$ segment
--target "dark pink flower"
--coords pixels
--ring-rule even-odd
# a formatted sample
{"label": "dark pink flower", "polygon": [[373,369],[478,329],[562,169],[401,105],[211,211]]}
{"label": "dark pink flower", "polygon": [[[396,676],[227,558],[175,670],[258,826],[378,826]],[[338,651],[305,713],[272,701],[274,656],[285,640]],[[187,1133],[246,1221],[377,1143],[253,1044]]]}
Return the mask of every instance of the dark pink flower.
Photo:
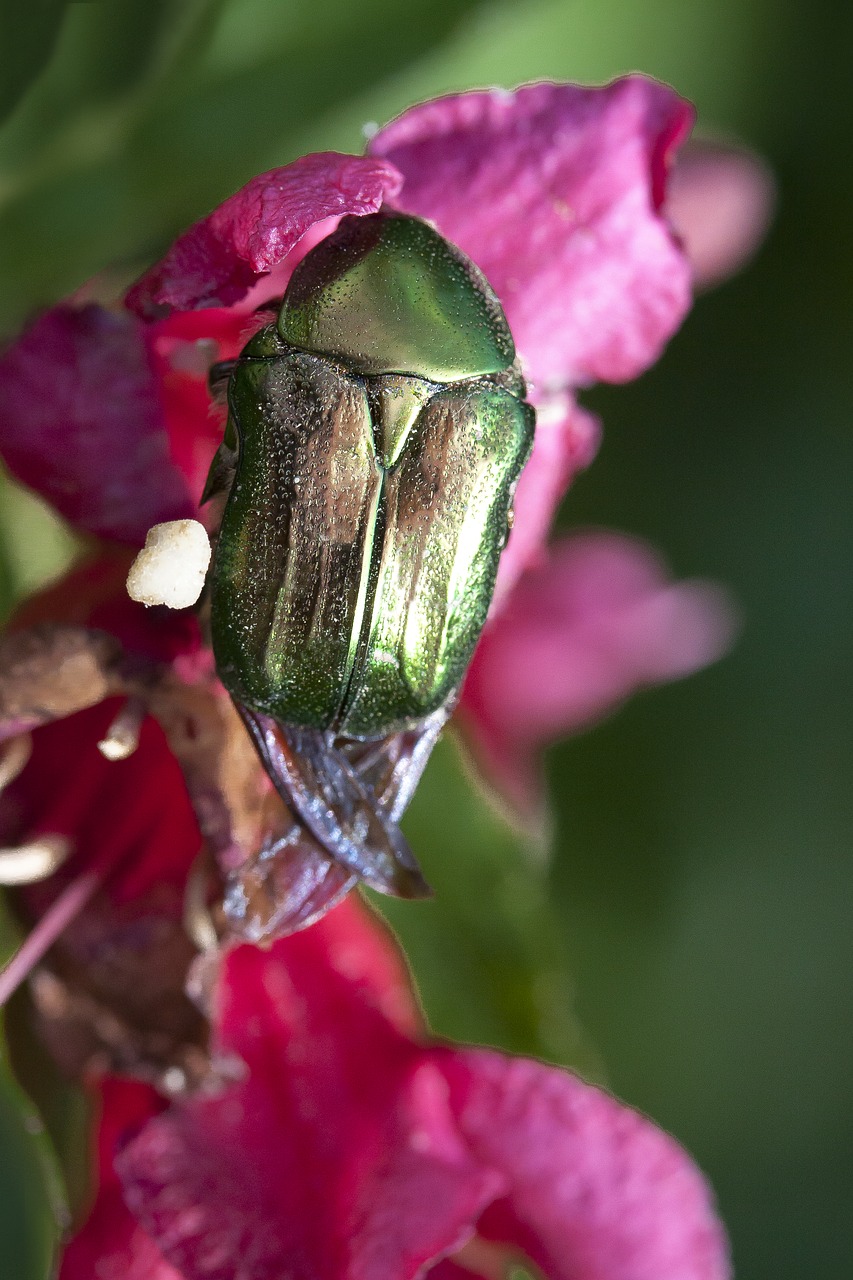
{"label": "dark pink flower", "polygon": [[63,304],[37,319],[0,359],[0,444],[4,460],[14,475],[48,499],[66,519],[88,533],[139,543],[152,523],[193,513],[186,485],[169,449],[156,378],[145,348],[142,325],[129,313],[108,311],[93,305],[77,308]]}
{"label": "dark pink flower", "polygon": [[[110,551],[33,605],[7,649],[22,678],[1,688],[9,725],[33,727],[33,757],[4,795],[0,831],[12,843],[54,835],[66,843],[63,868],[19,896],[36,926],[27,944],[36,960],[53,944],[31,988],[43,1033],[70,1072],[102,1064],[98,1198],[65,1253],[61,1280],[233,1280],[408,1280],[486,1274],[487,1259],[525,1258],[555,1280],[724,1280],[726,1246],[700,1175],[674,1141],[607,1095],[550,1066],[429,1041],[400,959],[375,921],[350,900],[311,929],[262,948],[216,946],[228,932],[221,908],[223,880],[250,867],[262,909],[270,909],[262,844],[283,813],[214,677],[194,617],[132,607],[119,588],[127,553]],[[366,215],[386,204],[430,219],[483,268],[504,302],[540,416],[535,452],[521,483],[494,608],[461,710],[517,801],[528,799],[536,742],[605,709],[638,686],[692,669],[722,645],[717,612],[699,587],[670,588],[645,553],[547,551],[550,518],[575,473],[593,459],[599,426],[576,402],[589,381],[632,378],[655,360],[689,305],[690,267],[665,218],[665,177],[693,114],[670,90],[636,75],[599,90],[547,84],[447,98],[415,108],[372,138],[369,156],[314,155],[259,177],[184,234],[114,311],[66,302],[38,321],[0,359],[0,444],[13,471],[89,534],[137,546],[150,524],[192,512],[223,425],[206,387],[211,364],[237,354],[302,256],[346,214]],[[303,832],[292,848],[308,882],[301,924],[344,889]],[[136,718],[137,749],[123,762],[103,760],[97,746],[115,735],[115,715]],[[210,951],[191,967],[194,1003],[184,994],[193,955],[184,915]],[[68,702],[83,667],[90,682],[74,708]],[[279,864],[284,890],[293,891],[293,862]],[[33,627],[44,616],[66,630]]]}
{"label": "dark pink flower", "polygon": [[[692,122],[692,110],[667,87],[632,75],[601,89],[551,84],[457,95],[413,108],[372,137],[367,157],[318,154],[258,177],[180,237],[164,259],[133,287],[119,311],[64,303],[40,319],[0,359],[0,446],[13,472],[47,496],[68,518],[90,532],[139,545],[150,524],[192,512],[222,430],[222,409],[211,406],[206,377],[212,362],[234,356],[260,322],[257,307],[280,295],[296,262],[346,214],[368,214],[386,204],[430,219],[483,268],[503,301],[538,411],[537,442],[516,494],[514,527],[502,563],[489,632],[498,633],[515,585],[527,569],[542,570],[551,517],[574,475],[595,456],[599,425],[575,400],[575,391],[594,380],[632,378],[655,360],[689,305],[690,267],[667,222],[664,201],[668,169]],[[467,706],[468,718],[489,714],[482,682],[478,702]]]}
{"label": "dark pink flower", "polygon": [[[475,1260],[496,1246],[506,1257],[527,1258],[552,1280],[722,1280],[728,1273],[726,1245],[701,1177],[677,1145],[642,1117],[569,1074],[535,1062],[432,1044],[419,1033],[406,975],[383,929],[351,900],[306,932],[278,942],[269,952],[243,946],[225,957],[214,1004],[220,1082],[165,1109],[153,1095],[144,1100],[116,1081],[103,1088],[100,1193],[87,1222],[70,1244],[61,1280],[140,1275],[145,1264],[158,1279],[229,1280],[240,1274],[259,1280],[413,1280],[417,1276],[482,1275]],[[126,1130],[114,1166],[107,1148]],[[117,1200],[115,1168],[130,1212]]]}
{"label": "dark pink flower", "polygon": [[[260,176],[184,234],[163,260],[128,293],[124,312],[64,304],[38,321],[0,360],[0,444],[12,470],[86,529],[137,543],[150,522],[184,512],[188,499],[175,474],[182,471],[193,499],[222,427],[206,392],[206,373],[213,361],[235,354],[255,326],[257,305],[280,294],[296,262],[345,214],[369,214],[385,203],[430,219],[480,264],[503,300],[536,402],[546,407],[538,449],[547,456],[547,483],[521,489],[513,542],[532,542],[524,527],[533,524],[542,535],[562,487],[594,453],[595,430],[572,405],[571,391],[597,378],[617,380],[634,376],[655,360],[689,306],[689,267],[667,225],[662,207],[667,169],[692,120],[692,109],[667,88],[635,75],[598,90],[542,83],[512,92],[471,93],[416,106],[374,137],[367,158],[323,153]],[[108,453],[114,484],[122,483],[121,502],[106,503],[107,440],[122,444]]]}

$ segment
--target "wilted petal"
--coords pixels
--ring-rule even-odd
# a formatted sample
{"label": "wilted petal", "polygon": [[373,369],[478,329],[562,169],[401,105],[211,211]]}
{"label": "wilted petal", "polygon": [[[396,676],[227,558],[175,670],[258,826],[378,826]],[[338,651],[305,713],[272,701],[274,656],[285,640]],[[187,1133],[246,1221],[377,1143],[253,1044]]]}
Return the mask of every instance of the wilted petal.
{"label": "wilted petal", "polygon": [[0,638],[0,740],[4,740],[99,703],[116,690],[115,672],[121,653],[120,646],[109,636],[82,628],[43,627],[32,630],[11,632]]}
{"label": "wilted petal", "polygon": [[18,632],[28,628],[57,624],[84,627],[102,631],[119,640],[129,652],[157,662],[169,663],[182,655],[194,655],[201,647],[201,634],[196,616],[188,611],[175,611],[162,607],[147,608],[130,600],[124,585],[135,554],[123,548],[101,548],[97,555],[78,564],[59,580],[25,600],[13,616],[12,631]]}
{"label": "wilted petal", "polygon": [[369,157],[359,157],[328,152],[305,156],[289,165],[258,176],[186,232],[175,243],[161,263],[148,272],[127,295],[127,305],[145,319],[156,319],[171,311],[230,306],[243,300],[256,281],[279,265],[313,226],[327,218],[373,213],[400,189],[401,178],[392,164]]}
{"label": "wilted petal", "polygon": [[538,797],[537,748],[548,741],[579,730],[603,716],[640,688],[685,676],[722,656],[731,640],[734,628],[732,606],[721,589],[704,582],[671,583],[655,552],[640,542],[617,534],[589,533],[565,538],[551,549],[548,560],[521,580],[504,607],[484,633],[466,677],[460,709],[463,723],[484,771],[522,812],[534,808]]}
{"label": "wilted petal", "polygon": [[217,1094],[175,1103],[167,1115],[149,1124],[119,1159],[129,1205],[164,1253],[191,1280],[232,1280],[240,1265],[253,1280],[279,1280],[285,1271],[295,1280],[409,1280],[430,1259],[463,1243],[482,1207],[499,1192],[502,1180],[473,1162],[449,1115],[446,1083],[426,1053],[388,1021],[384,1006],[399,1004],[399,992],[387,983],[387,964],[348,901],[307,932],[277,942],[269,952],[243,946],[227,958],[221,993],[221,1052],[244,1063],[243,1076]]}
{"label": "wilted petal", "polygon": [[148,359],[141,324],[133,317],[90,305],[78,308],[63,304],[44,314],[0,357],[0,452],[14,475],[43,496],[71,523],[100,536],[141,545],[151,524],[194,514],[187,487],[172,459],[162,417],[155,373]]}
{"label": "wilted petal", "polygon": [[689,267],[661,214],[668,165],[692,124],[693,110],[667,87],[633,75],[600,89],[545,83],[526,86],[511,93],[499,90],[461,94],[416,106],[379,132],[370,144],[370,153],[388,158],[404,176],[404,187],[395,202],[403,209],[432,220],[481,267],[500,296],[526,369],[535,384],[543,390],[633,378],[653,361],[690,306]]}
{"label": "wilted petal", "polygon": [[696,286],[706,288],[719,283],[742,268],[758,249],[766,234],[773,216],[776,192],[774,179],[768,166],[759,156],[745,148],[706,140],[698,140],[688,144],[679,156],[671,176],[667,202],[669,216],[690,261]]}
{"label": "wilted petal", "polygon": [[696,1167],[678,1144],[644,1117],[569,1074],[533,1061],[514,1060],[486,1051],[446,1052],[443,1069],[450,1084],[450,1106],[471,1152],[482,1165],[498,1171],[508,1184],[505,1196],[488,1209],[478,1224],[479,1235],[515,1247],[540,1267],[549,1280],[724,1280],[730,1274],[724,1233],[713,1211],[709,1191]]}
{"label": "wilted petal", "polygon": [[100,1107],[95,1158],[96,1198],[86,1219],[64,1248],[58,1280],[183,1280],[179,1272],[166,1261],[126,1207],[121,1186],[114,1168],[114,1158],[120,1143],[163,1108],[164,1102],[149,1086],[112,1077],[100,1081],[98,1092]]}

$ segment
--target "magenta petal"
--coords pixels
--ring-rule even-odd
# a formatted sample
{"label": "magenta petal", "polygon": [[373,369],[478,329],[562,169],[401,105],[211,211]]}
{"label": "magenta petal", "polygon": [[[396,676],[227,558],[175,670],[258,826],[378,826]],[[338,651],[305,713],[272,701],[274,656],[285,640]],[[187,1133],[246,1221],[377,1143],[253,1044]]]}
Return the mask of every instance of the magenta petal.
{"label": "magenta petal", "polygon": [[674,150],[691,128],[693,109],[664,85],[633,75],[600,89],[541,83],[510,92],[495,90],[448,97],[414,107],[378,133],[369,146],[371,153],[389,158],[405,177],[399,207],[431,220],[480,265],[501,298],[526,369],[533,382],[542,389],[630,379],[651,364],[686,312],[690,298],[689,267],[660,213],[668,167]]}
{"label": "magenta petal", "polygon": [[162,261],[143,276],[127,296],[127,306],[146,319],[158,318],[170,311],[232,305],[243,299],[255,282],[284,260],[310,228],[324,219],[352,214],[363,215],[377,211],[383,202],[398,192],[402,179],[392,164],[368,157],[359,157],[328,152],[306,156],[285,167],[257,176],[179,238]]}
{"label": "magenta petal", "polygon": [[706,288],[721,282],[742,268],[758,249],[769,227],[774,211],[776,192],[773,176],[766,163],[758,156],[745,148],[706,140],[698,140],[687,145],[679,157],[671,177],[667,207],[673,225],[680,236],[692,267],[696,287]]}
{"label": "magenta petal", "polygon": [[530,1061],[509,1059],[488,1051],[448,1052],[445,1058],[451,1109],[475,1159],[499,1172],[508,1184],[507,1196],[487,1210],[477,1227],[479,1235],[518,1248],[543,1270],[549,1280],[724,1280],[730,1274],[725,1236],[713,1210],[710,1194],[701,1174],[678,1144],[644,1117],[568,1073]]}
{"label": "magenta petal", "polygon": [[193,514],[193,509],[184,480],[171,459],[155,378],[147,357],[140,323],[131,316],[114,313],[92,304],[78,309],[62,304],[38,318],[0,358],[0,452],[14,475],[48,500],[68,521],[93,534],[139,544],[152,524]]}
{"label": "magenta petal", "polygon": [[58,1280],[182,1280],[181,1276],[165,1259],[126,1207],[113,1163],[118,1143],[163,1108],[163,1103],[153,1089],[139,1082],[107,1076],[98,1083],[101,1111],[97,1128],[97,1196],[87,1218],[67,1243],[63,1251]]}
{"label": "magenta petal", "polygon": [[447,1083],[429,1055],[389,1022],[381,1007],[390,992],[371,952],[378,945],[358,923],[357,906],[346,903],[311,929],[276,943],[269,952],[243,946],[228,957],[222,991],[222,1052],[230,1058],[233,1082],[214,1094],[179,1105],[148,1125],[120,1158],[119,1169],[131,1209],[165,1255],[190,1280],[231,1280],[238,1273],[262,1280],[411,1280],[428,1261],[463,1244],[483,1207],[503,1190],[503,1179],[473,1162],[448,1111]]}
{"label": "magenta petal", "polygon": [[426,1273],[430,1280],[482,1280],[482,1273],[479,1275],[462,1266],[452,1258],[446,1258],[431,1266]]}
{"label": "magenta petal", "polygon": [[399,1007],[402,970],[386,935],[351,899],[308,932],[279,941],[268,951],[243,946],[226,957],[219,995],[219,1058],[221,1081],[150,1120],[117,1158],[115,1169],[144,1241],[190,1280],[282,1280],[422,1280],[429,1273],[458,1280],[502,1246],[537,1263],[551,1280],[724,1280],[727,1274],[725,1241],[701,1176],[678,1145],[641,1116],[561,1070],[491,1052],[424,1046],[413,1040]]}
{"label": "magenta petal", "polygon": [[576,474],[586,468],[594,459],[600,440],[601,430],[598,418],[577,405],[566,393],[549,397],[544,403],[538,403],[534,449],[520,477],[514,500],[514,522],[507,546],[502,554],[492,611],[494,617],[524,571],[541,564],[546,552],[546,542],[554,514]]}
{"label": "magenta petal", "polygon": [[544,743],[579,730],[607,714],[638,689],[689,675],[723,655],[736,630],[732,607],[724,591],[706,582],[672,583],[656,554],[643,543],[625,536],[604,532],[574,535],[554,544],[545,563],[525,575],[483,635],[466,678],[460,710],[466,730],[485,773],[522,812],[532,810],[537,802],[536,750]]}

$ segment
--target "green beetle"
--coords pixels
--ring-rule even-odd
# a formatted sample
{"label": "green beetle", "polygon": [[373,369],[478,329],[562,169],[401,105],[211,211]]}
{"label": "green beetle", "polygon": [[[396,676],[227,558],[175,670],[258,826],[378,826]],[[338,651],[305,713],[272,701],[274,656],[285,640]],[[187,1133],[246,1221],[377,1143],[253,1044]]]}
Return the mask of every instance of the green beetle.
{"label": "green beetle", "polygon": [[426,889],[395,823],[456,696],[488,612],[518,476],[532,448],[534,419],[501,306],[480,270],[425,222],[398,213],[343,218],[337,230],[306,255],[291,277],[276,320],[257,332],[228,371],[228,427],[205,493],[227,492],[211,573],[211,636],[219,676],[237,704],[280,793],[331,857],[384,891],[415,895]]}

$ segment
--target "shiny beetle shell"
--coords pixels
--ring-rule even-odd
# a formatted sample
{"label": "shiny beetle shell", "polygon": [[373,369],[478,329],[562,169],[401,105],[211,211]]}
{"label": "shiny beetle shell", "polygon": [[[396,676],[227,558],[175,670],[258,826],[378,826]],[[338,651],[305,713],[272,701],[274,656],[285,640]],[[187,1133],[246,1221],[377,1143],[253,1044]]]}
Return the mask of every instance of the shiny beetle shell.
{"label": "shiny beetle shell", "polygon": [[243,706],[284,723],[359,739],[378,738],[416,725],[454,698],[486,619],[518,477],[532,446],[533,414],[515,365],[515,348],[499,303],[480,271],[426,223],[403,215],[382,213],[343,219],[337,231],[308,254],[293,274],[276,323],[263,328],[244,349],[229,379],[229,428],[218,465],[236,447],[236,469],[225,504],[212,570],[212,636],[218,671],[229,692]]}

